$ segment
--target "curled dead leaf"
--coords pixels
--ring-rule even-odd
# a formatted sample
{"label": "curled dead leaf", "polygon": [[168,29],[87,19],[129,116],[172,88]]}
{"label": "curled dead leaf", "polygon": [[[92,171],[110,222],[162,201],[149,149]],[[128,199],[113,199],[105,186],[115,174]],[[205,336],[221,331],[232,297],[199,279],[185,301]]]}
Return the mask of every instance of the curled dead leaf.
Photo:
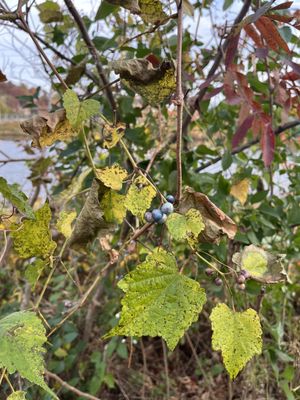
{"label": "curled dead leaf", "polygon": [[81,250],[98,235],[100,231],[105,237],[109,232],[109,228],[113,226],[113,224],[107,222],[104,218],[104,212],[100,206],[100,202],[103,196],[108,189],[102,183],[95,179],[94,179],[85,203],[77,219],[71,236],[69,240],[69,246],[77,250]]}
{"label": "curled dead leaf", "polygon": [[23,131],[27,134],[33,139],[32,146],[41,148],[52,145],[55,141],[60,140],[64,141],[72,137],[77,135],[77,133],[71,126],[69,122],[66,118],[66,114],[64,109],[61,109],[51,113],[45,112],[40,113],[40,115],[35,116],[32,118],[21,123],[20,125]]}
{"label": "curled dead leaf", "polygon": [[199,240],[203,242],[218,243],[223,235],[226,235],[229,239],[233,239],[237,231],[237,226],[233,220],[229,217],[212,202],[209,199],[204,193],[196,192],[191,188],[187,187],[184,192],[179,207],[179,212],[185,214],[189,209],[194,208],[200,211],[203,221],[205,225],[205,229],[199,234]]}

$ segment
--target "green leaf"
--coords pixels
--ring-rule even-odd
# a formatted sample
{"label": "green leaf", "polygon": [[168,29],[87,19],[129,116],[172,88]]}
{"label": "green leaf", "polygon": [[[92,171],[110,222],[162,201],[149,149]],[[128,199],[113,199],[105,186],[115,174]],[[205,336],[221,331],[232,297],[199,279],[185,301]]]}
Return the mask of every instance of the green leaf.
{"label": "green leaf", "polygon": [[26,400],[26,392],[22,391],[16,391],[12,393],[7,399],[8,400]]}
{"label": "green leaf", "polygon": [[244,367],[249,360],[256,354],[261,354],[262,348],[262,332],[259,317],[255,310],[251,309],[250,308],[243,312],[234,312],[225,304],[218,304],[212,311],[210,318],[211,320],[213,333],[212,338],[212,345],[214,350],[221,350],[225,367],[229,374],[231,379],[234,379],[237,375]]}
{"label": "green leaf", "polygon": [[192,208],[187,211],[185,215],[183,215],[176,213],[171,214],[168,218],[166,222],[169,231],[175,240],[182,240],[187,239],[191,244],[196,242],[197,238],[201,231],[203,231],[205,227],[200,211]]}
{"label": "green leaf", "polygon": [[111,190],[109,190],[109,191],[105,193],[100,204],[100,206],[104,211],[104,216],[107,222],[115,222],[120,223],[124,220],[126,213],[125,200],[125,196],[117,193]]}
{"label": "green leaf", "polygon": [[132,212],[132,214],[137,216],[142,219],[145,212],[151,205],[152,201],[156,194],[155,190],[150,184],[146,178],[142,176],[138,176],[132,183],[126,195],[125,204],[126,208]]}
{"label": "green leaf", "polygon": [[138,336],[138,337],[147,335],[152,337],[159,336],[163,337],[166,341],[169,348],[173,350],[184,333],[194,321],[198,320],[198,315],[201,311],[203,306],[206,301],[206,296],[204,291],[197,282],[179,273],[174,256],[161,249],[157,249],[147,257],[145,262],[141,264],[132,272],[128,274],[120,281],[118,285],[126,294],[122,301],[122,310],[119,325],[114,328],[105,336],[106,338],[115,335]]}
{"label": "green leaf", "polygon": [[96,178],[103,182],[105,186],[117,191],[121,190],[123,183],[123,181],[127,178],[128,174],[126,170],[121,167],[117,164],[114,164],[114,165],[110,167],[106,167],[102,169],[97,169],[95,172]]}
{"label": "green leaf", "polygon": [[59,218],[56,225],[58,231],[64,235],[66,237],[64,238],[69,238],[71,236],[72,232],[72,223],[75,219],[77,215],[77,213],[75,211],[71,212],[62,211],[59,216]]}
{"label": "green leaf", "polygon": [[95,20],[97,21],[98,20],[104,19],[111,14],[118,8],[116,5],[110,4],[107,1],[103,0],[100,5],[96,14]]}
{"label": "green leaf", "polygon": [[8,184],[6,180],[2,177],[0,177],[0,192],[5,199],[6,199],[22,213],[27,217],[31,219],[35,219],[35,216],[33,210],[29,204],[28,205],[28,200],[26,196],[23,192],[19,190],[19,186],[16,184]]}
{"label": "green leaf", "polygon": [[69,89],[64,93],[63,97],[64,109],[65,107],[67,117],[70,123],[73,127],[77,128],[84,122],[93,116],[99,113],[100,108],[100,104],[97,100],[90,99],[80,102],[76,93]]}
{"label": "green leaf", "polygon": [[240,269],[243,269],[247,271],[253,279],[263,283],[275,283],[287,280],[286,279],[286,273],[281,263],[281,256],[277,256],[267,252],[259,247],[254,245],[250,245],[245,247],[242,252],[235,253],[232,258],[233,262],[238,265]]}
{"label": "green leaf", "polygon": [[37,282],[41,274],[44,270],[46,266],[46,264],[44,260],[38,259],[32,263],[27,266],[25,272],[25,277],[32,287],[34,289]]}
{"label": "green leaf", "polygon": [[48,0],[38,5],[37,7],[39,10],[39,16],[41,21],[46,24],[54,22],[59,22],[63,21],[63,15],[58,4],[55,2]]}
{"label": "green leaf", "polygon": [[32,312],[15,312],[0,320],[0,368],[6,368],[9,374],[17,372],[24,378],[33,383],[37,384],[53,396],[57,398],[54,394],[48,387],[44,381],[43,376],[44,367],[43,356],[44,350],[43,346],[47,341],[45,334],[45,329],[40,319]]}
{"label": "green leaf", "polygon": [[35,256],[45,258],[51,255],[54,251],[56,247],[56,243],[52,239],[49,225],[51,218],[51,211],[48,203],[45,203],[45,205],[35,212],[35,221],[27,220],[20,224],[13,224],[11,235],[14,239],[14,247],[21,258],[27,258]]}
{"label": "green leaf", "polygon": [[142,18],[144,22],[154,24],[165,19],[167,15],[164,13],[161,2],[158,0],[139,0],[138,2],[141,12],[141,18]]}
{"label": "green leaf", "polygon": [[233,159],[230,151],[226,151],[223,156],[222,159],[222,166],[223,170],[227,170],[231,165],[233,161]]}

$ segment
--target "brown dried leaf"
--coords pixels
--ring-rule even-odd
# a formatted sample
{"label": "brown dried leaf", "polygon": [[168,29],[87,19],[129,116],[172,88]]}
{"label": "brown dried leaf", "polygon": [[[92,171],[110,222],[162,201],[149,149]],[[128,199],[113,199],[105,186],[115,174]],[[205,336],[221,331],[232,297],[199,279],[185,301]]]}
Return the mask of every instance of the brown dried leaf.
{"label": "brown dried leaf", "polygon": [[0,70],[0,82],[4,82],[7,81],[6,75]]}
{"label": "brown dried leaf", "polygon": [[65,110],[61,109],[52,113],[44,112],[39,115],[32,118],[21,123],[20,125],[23,131],[27,134],[33,139],[32,146],[41,148],[52,145],[55,141],[60,140],[64,141],[72,137],[77,135],[77,133],[71,126],[69,122],[66,118]]}
{"label": "brown dried leaf", "polygon": [[96,238],[100,231],[104,236],[108,234],[110,229],[113,225],[113,224],[106,222],[104,218],[104,212],[100,206],[100,202],[103,196],[108,189],[100,182],[94,179],[85,203],[77,219],[71,236],[69,240],[69,246],[77,250],[83,250],[87,244]]}
{"label": "brown dried leaf", "polygon": [[230,218],[212,202],[211,202],[207,196],[200,192],[196,192],[191,188],[187,187],[185,190],[181,201],[179,205],[179,213],[185,214],[189,209],[194,208],[200,211],[202,217],[206,228],[199,234],[199,240],[203,242],[218,243],[223,235],[227,235],[229,239],[233,239],[237,231],[237,227],[234,221]]}

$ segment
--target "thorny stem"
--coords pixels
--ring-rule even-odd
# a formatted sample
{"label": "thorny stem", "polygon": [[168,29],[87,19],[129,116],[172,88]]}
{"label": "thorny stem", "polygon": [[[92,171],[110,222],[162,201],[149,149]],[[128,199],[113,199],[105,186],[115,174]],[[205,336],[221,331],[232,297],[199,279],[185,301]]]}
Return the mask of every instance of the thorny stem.
{"label": "thorny stem", "polygon": [[176,80],[177,84],[176,91],[177,117],[177,123],[176,146],[176,151],[177,173],[177,192],[176,197],[178,202],[180,201],[182,192],[182,151],[183,113],[183,109],[184,101],[182,87],[182,54],[183,32],[183,9],[182,0],[177,0],[178,19],[177,30],[177,76]]}

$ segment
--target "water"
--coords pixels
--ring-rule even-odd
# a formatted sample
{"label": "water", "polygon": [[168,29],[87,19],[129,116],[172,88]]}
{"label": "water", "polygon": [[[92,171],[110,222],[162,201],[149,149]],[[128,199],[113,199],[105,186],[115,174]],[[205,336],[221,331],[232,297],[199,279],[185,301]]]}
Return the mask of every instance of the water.
{"label": "water", "polygon": [[[6,179],[10,184],[17,183],[19,184],[23,192],[28,196],[32,196],[32,186],[30,181],[28,178],[30,175],[30,171],[28,167],[24,161],[20,162],[9,162],[5,164],[0,162],[0,176]],[[0,140],[0,161],[6,160],[5,153],[9,158],[16,159],[29,159],[36,157],[33,155],[29,155],[25,152],[24,148],[25,142],[16,140]]]}

